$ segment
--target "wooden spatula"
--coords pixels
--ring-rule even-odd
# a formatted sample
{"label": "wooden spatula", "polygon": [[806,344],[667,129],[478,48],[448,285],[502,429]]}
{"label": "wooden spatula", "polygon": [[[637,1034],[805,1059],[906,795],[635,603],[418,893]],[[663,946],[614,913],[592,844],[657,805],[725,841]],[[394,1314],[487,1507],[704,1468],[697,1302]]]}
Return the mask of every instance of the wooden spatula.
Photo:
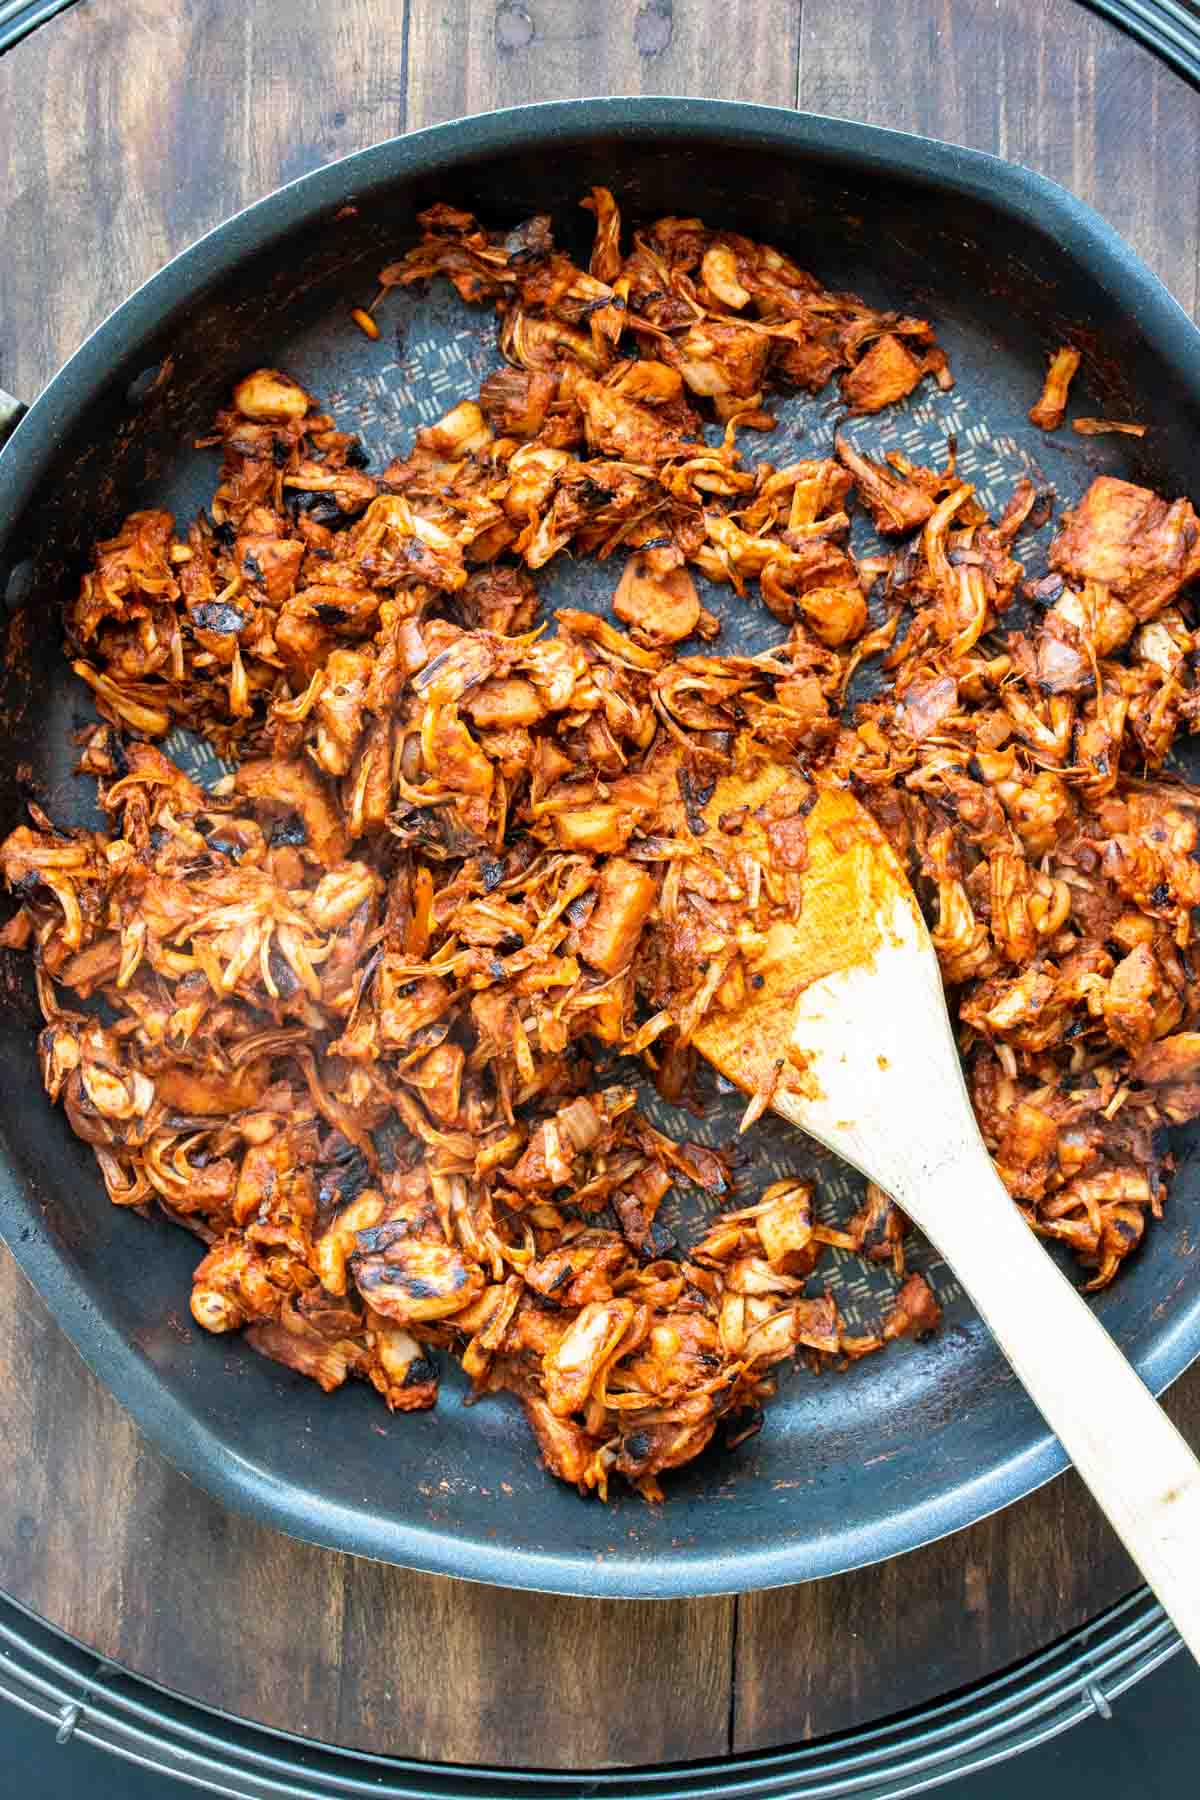
{"label": "wooden spatula", "polygon": [[[773,926],[744,1009],[709,1014],[695,1035],[696,1046],[724,1075],[751,1093],[775,1076],[772,1106],[878,1183],[927,1235],[962,1282],[1015,1370],[1194,1654],[1200,1657],[1200,1464],[1096,1317],[1026,1226],[994,1169],[970,1105],[949,1021],[935,951],[904,871],[875,821],[850,794],[823,792],[807,818],[808,855],[799,920]],[[705,811],[712,824],[735,809],[749,808],[738,843],[767,855],[754,815],[786,776],[769,764],[749,780],[732,777],[720,783]]]}

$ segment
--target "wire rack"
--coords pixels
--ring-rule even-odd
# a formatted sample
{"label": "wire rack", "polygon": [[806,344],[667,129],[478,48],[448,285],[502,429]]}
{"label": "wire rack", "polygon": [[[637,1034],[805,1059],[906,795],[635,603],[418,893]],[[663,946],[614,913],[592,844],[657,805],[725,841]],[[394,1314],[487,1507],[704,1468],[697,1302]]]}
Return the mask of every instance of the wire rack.
{"label": "wire rack", "polygon": [[1136,38],[1157,54],[1193,85],[1200,87],[1200,7],[1188,0],[1083,0],[1084,4]]}
{"label": "wire rack", "polygon": [[75,0],[0,0],[0,54],[9,49],[36,28],[77,1]]}
{"label": "wire rack", "polygon": [[853,1733],[764,1753],[700,1763],[571,1773],[456,1766],[374,1757],[309,1744],[206,1709],[139,1681],[0,1600],[0,1695],[45,1721],[60,1746],[76,1739],[110,1751],[142,1767],[239,1800],[503,1800],[508,1795],[540,1800],[715,1800],[719,1795],[745,1800],[902,1800],[1032,1748],[1089,1717],[1111,1718],[1119,1696],[1182,1648],[1179,1638],[1163,1611],[1144,1588],[1050,1649],[963,1693]]}

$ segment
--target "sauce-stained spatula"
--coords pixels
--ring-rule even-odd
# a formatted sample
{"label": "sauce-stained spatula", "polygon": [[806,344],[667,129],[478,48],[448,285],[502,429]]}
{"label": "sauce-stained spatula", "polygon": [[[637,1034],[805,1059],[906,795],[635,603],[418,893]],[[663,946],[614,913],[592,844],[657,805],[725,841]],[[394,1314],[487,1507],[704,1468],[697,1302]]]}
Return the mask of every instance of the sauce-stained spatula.
{"label": "sauce-stained spatula", "polygon": [[[878,825],[850,794],[822,792],[807,819],[808,855],[799,917],[772,925],[743,1009],[708,1014],[694,1036],[695,1047],[724,1075],[751,1093],[775,1077],[772,1107],[877,1182],[929,1237],[967,1290],[1003,1351],[1195,1656],[1200,1657],[1200,1464],[1100,1322],[1034,1237],[996,1173],[972,1112],[954,1040],[933,945],[905,873]],[[785,777],[769,764],[752,776],[723,779],[705,810],[710,819],[748,807],[741,843],[753,852],[754,814]]]}

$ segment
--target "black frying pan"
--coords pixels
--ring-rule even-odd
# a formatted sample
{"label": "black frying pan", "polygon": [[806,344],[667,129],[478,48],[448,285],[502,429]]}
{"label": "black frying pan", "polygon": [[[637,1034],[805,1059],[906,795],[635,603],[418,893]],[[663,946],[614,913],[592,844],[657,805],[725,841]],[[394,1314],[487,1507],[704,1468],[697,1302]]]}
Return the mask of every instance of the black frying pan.
{"label": "black frying pan", "polygon": [[[137,291],[58,374],[0,455],[0,588],[12,619],[1,685],[0,828],[17,823],[29,771],[51,815],[65,824],[89,818],[87,784],[73,780],[71,732],[89,709],[61,654],[59,614],[92,541],[134,506],[168,503],[186,516],[212,492],[213,458],[188,448],[241,374],[262,361],[291,369],[384,459],[466,393],[495,359],[493,319],[442,290],[388,298],[375,344],[347,316],[406,242],[418,208],[446,198],[502,223],[550,210],[567,245],[583,252],[589,219],[576,204],[593,182],[613,187],[629,221],[680,211],[777,243],[832,286],[934,316],[960,384],[951,396],[920,394],[904,409],[851,427],[860,444],[935,455],[954,430],[962,468],[994,505],[1028,466],[1073,500],[1101,468],[1180,494],[1200,464],[1200,333],[1097,215],[1047,180],[989,157],[867,127],[749,106],[674,100],[604,100],[534,107],[463,121],[382,145],[295,183],[216,230]],[[842,1375],[787,1378],[761,1435],[732,1451],[715,1448],[673,1481],[663,1510],[622,1494],[608,1509],[551,1480],[536,1464],[523,1421],[505,1397],[467,1409],[453,1369],[435,1413],[393,1417],[362,1387],[329,1397],[238,1343],[183,1327],[195,1242],[163,1221],[146,1223],[108,1205],[91,1154],[44,1098],[33,1054],[34,1012],[24,959],[11,958],[0,1028],[0,1231],[80,1351],[172,1463],[236,1508],[327,1546],[458,1576],[575,1593],[666,1596],[747,1589],[825,1575],[913,1548],[1016,1499],[1063,1468],[1065,1458],[946,1271],[919,1253],[948,1314],[936,1340],[871,1358]],[[1097,1307],[1148,1383],[1160,1391],[1200,1352],[1200,1149],[1185,1137],[1167,1217]],[[1025,421],[1049,352],[1068,333],[1090,351],[1073,399],[1084,412],[1150,421],[1146,439],[1048,440]],[[854,1177],[767,1121],[751,1142],[750,1183],[813,1167],[831,1215],[854,1204]],[[779,461],[829,444],[836,410],[828,399],[786,401],[775,436],[750,441],[749,453]],[[605,604],[614,576],[587,561],[542,571],[547,604]],[[725,621],[724,644],[763,646],[780,635],[774,620],[720,589],[704,596]],[[833,1269],[835,1292],[852,1321],[872,1316],[883,1280],[848,1258]],[[714,1092],[706,1119],[673,1123],[713,1143],[729,1139],[741,1106]],[[169,746],[202,775],[215,772],[194,745]]]}

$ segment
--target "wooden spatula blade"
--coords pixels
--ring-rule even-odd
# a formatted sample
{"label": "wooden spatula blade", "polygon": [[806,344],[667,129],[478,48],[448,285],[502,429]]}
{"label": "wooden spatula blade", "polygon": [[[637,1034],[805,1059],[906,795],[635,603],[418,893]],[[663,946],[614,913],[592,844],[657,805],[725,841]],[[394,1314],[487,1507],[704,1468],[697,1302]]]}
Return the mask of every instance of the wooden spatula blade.
{"label": "wooden spatula blade", "polygon": [[[879,827],[850,794],[822,792],[806,818],[807,857],[768,931],[759,932],[748,916],[743,954],[752,970],[746,1007],[708,1013],[693,1037],[698,1049],[726,1075],[875,1179],[930,1236],[969,1292],[1010,1361],[1194,1653],[1200,1656],[1200,1584],[1194,1547],[1200,1540],[1200,1464],[1096,1317],[1030,1232],[995,1171],[971,1109],[949,1021],[933,945],[903,871]],[[731,776],[709,805],[713,819],[737,809],[748,885],[771,860],[764,818],[789,773],[760,767],[749,781]]]}
{"label": "wooden spatula blade", "polygon": [[[967,1104],[930,937],[901,865],[881,829],[851,794],[835,790],[821,792],[806,819],[808,861],[801,872],[802,902],[792,917],[779,917],[766,934],[766,948],[754,962],[747,1004],[735,1012],[711,1011],[693,1038],[705,1058],[750,1095],[770,1090],[772,1107],[886,1187],[893,1176],[886,1154],[891,1135],[880,1126],[894,1108],[922,1108],[933,1087],[950,1088],[961,1109]],[[783,772],[768,765],[750,783],[732,778],[719,786],[708,809],[711,816],[749,807],[741,835],[747,854],[767,856],[764,834],[755,832],[753,815],[778,788]]]}

